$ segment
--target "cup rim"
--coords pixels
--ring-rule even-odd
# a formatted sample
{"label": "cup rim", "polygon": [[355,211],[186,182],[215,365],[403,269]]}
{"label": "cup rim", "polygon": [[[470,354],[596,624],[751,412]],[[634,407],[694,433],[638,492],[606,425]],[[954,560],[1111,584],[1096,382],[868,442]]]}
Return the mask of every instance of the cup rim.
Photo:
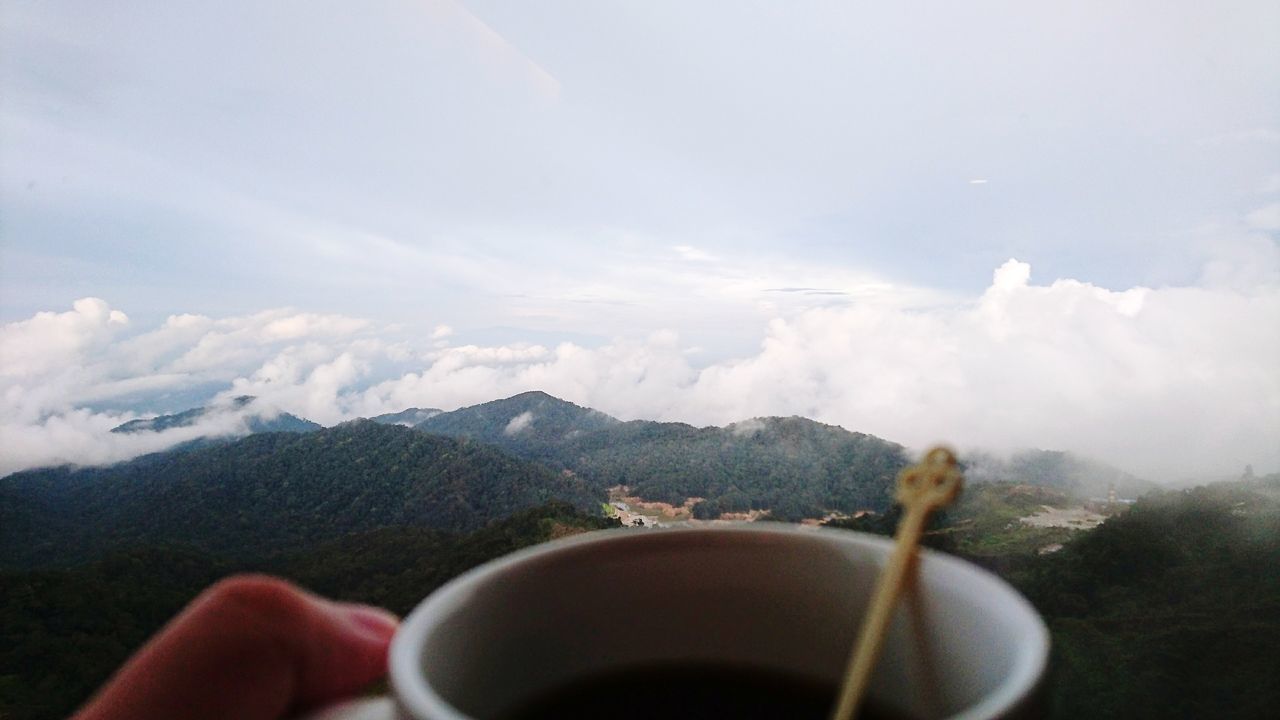
{"label": "cup rim", "polygon": [[[482,564],[456,577],[434,591],[404,619],[389,648],[389,680],[396,702],[413,718],[429,718],[433,720],[475,720],[450,704],[427,682],[420,663],[428,629],[438,621],[466,603],[476,587],[491,577],[530,559],[576,545],[616,542],[651,534],[703,533],[826,536],[842,542],[872,547],[883,552],[886,558],[894,543],[890,538],[836,528],[808,528],[779,524],[742,523],[729,525],[709,525],[700,527],[647,529],[619,528],[589,532],[528,547]],[[964,572],[991,592],[1001,593],[1030,628],[1030,641],[1021,648],[1013,670],[1005,680],[979,702],[951,718],[957,720],[996,717],[1016,709],[1031,696],[1043,678],[1048,660],[1050,640],[1048,630],[1038,612],[1017,590],[995,574],[966,560],[921,547],[921,562],[939,566],[943,573]]]}

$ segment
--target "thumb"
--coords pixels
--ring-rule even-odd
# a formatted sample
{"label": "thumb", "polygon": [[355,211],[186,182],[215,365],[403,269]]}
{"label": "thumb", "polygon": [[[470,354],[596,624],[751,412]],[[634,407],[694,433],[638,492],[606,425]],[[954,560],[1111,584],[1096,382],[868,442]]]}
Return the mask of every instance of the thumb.
{"label": "thumb", "polygon": [[203,593],[130,659],[73,720],[109,720],[166,718],[276,720],[285,714],[353,694],[385,674],[387,649],[398,620],[385,611],[367,606],[336,603],[311,595],[282,580],[263,576],[240,576],[224,580]]}

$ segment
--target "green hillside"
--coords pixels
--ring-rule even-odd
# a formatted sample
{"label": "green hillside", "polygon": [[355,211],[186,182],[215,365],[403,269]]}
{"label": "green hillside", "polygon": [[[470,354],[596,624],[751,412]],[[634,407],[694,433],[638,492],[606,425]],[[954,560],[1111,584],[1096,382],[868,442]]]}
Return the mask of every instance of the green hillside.
{"label": "green hillside", "polygon": [[201,590],[232,571],[264,571],[285,577],[326,596],[381,605],[402,614],[450,578],[474,566],[517,549],[568,534],[614,526],[617,522],[583,514],[566,503],[554,503],[523,511],[464,536],[419,528],[392,527],[349,535],[305,549],[292,549],[251,558],[231,559],[172,544],[122,548],[93,563],[66,569],[0,572],[0,696],[0,717],[9,720],[52,720],[65,717],[97,688],[134,650]]}
{"label": "green hillside", "polygon": [[774,519],[797,520],[806,517],[820,517],[830,510],[850,512],[862,509],[886,509],[891,498],[890,489],[898,471],[908,463],[903,447],[871,436],[797,417],[756,419],[724,428],[696,428],[679,423],[629,422],[604,431],[578,437],[560,448],[558,459],[592,485],[626,484],[632,493],[646,499],[681,504],[687,496],[707,498],[694,507],[697,518],[751,509],[769,509]]}
{"label": "green hillside", "polygon": [[254,557],[280,549],[302,549],[348,534],[397,525],[465,532],[524,508],[554,500],[565,500],[584,508],[597,509],[603,496],[577,479],[518,459],[486,445],[425,434],[405,427],[359,421],[308,434],[270,433],[250,436],[233,443],[184,452],[156,454],[111,467],[74,470],[63,468],[24,472],[0,479],[0,557],[4,565],[69,564],[120,546],[179,543],[217,554]]}
{"label": "green hillside", "polygon": [[646,421],[620,422],[607,415],[533,391],[510,398],[442,414],[417,425],[422,431],[489,442],[520,456],[573,472],[595,489],[626,484],[632,493],[649,500],[682,504],[688,496],[706,498],[694,508],[701,518],[718,517],[720,513],[769,508],[776,519],[820,517],[832,510],[887,509],[892,480],[907,461],[901,445],[802,418],[759,418],[721,428]]}

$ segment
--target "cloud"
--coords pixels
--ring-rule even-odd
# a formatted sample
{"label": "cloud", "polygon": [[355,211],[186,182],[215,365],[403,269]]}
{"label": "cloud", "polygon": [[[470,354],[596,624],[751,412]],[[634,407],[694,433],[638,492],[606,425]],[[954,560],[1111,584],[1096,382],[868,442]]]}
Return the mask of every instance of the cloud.
{"label": "cloud", "polygon": [[938,440],[991,449],[1050,448],[1084,451],[1157,479],[1233,472],[1247,462],[1270,468],[1280,465],[1274,439],[1280,432],[1280,339],[1272,329],[1280,313],[1280,294],[1274,284],[1246,290],[1219,288],[1131,288],[1117,292],[1072,279],[1035,285],[1029,264],[1010,260],[995,271],[989,289],[971,300],[925,310],[871,305],[813,309],[769,322],[758,353],[700,368],[691,367],[677,337],[657,334],[640,343],[619,342],[591,350],[567,344],[557,347],[460,348],[435,356],[429,369],[372,386],[360,397],[365,406],[389,409],[433,403],[449,408],[537,388],[621,417],[725,424],[756,416],[797,414],[919,446]]}
{"label": "cloud", "polygon": [[146,413],[171,412],[241,394],[261,395],[252,412],[269,414],[286,404],[329,422],[344,419],[334,409],[337,392],[353,383],[370,366],[402,364],[408,360],[403,346],[385,338],[370,339],[371,323],[343,316],[271,310],[246,316],[218,319],[188,314],[171,316],[155,329],[135,331],[126,314],[98,298],[77,299],[69,312],[43,312],[0,329],[0,473],[45,464],[112,462],[165,448],[201,435],[233,435],[245,432],[244,413],[213,413],[202,419],[198,427],[137,435],[111,435],[109,429]]}
{"label": "cloud", "polygon": [[526,411],[513,417],[503,430],[504,435],[513,436],[518,434],[531,426],[534,419],[534,414],[530,411]]}
{"label": "cloud", "polygon": [[734,423],[728,426],[733,435],[740,437],[752,436],[766,429],[766,425],[763,420],[756,418],[755,418]]}
{"label": "cloud", "polygon": [[1071,279],[1036,285],[1027,264],[1011,260],[998,268],[987,291],[970,300],[924,310],[870,305],[812,309],[769,322],[758,353],[700,368],[691,367],[677,337],[657,334],[639,343],[618,342],[599,348],[459,348],[435,357],[429,369],[371,386],[361,397],[363,405],[391,409],[432,403],[449,408],[537,388],[621,417],[723,424],[766,415],[801,415],[918,446],[939,440],[999,450],[1035,447],[1078,450],[1159,479],[1233,472],[1247,462],[1266,468],[1280,465],[1274,439],[1280,432],[1280,338],[1271,329],[1280,314],[1280,293],[1274,285],[1247,290],[1195,288],[1130,288],[1119,292]]}
{"label": "cloud", "polygon": [[678,245],[671,248],[684,260],[692,262],[708,262],[716,260],[716,257],[696,247],[687,245]]}
{"label": "cloud", "polygon": [[[1280,285],[1274,280],[1278,257],[1250,251],[1236,260],[1270,265],[1249,284],[1109,289],[1071,278],[1038,283],[1029,264],[1011,259],[996,269],[981,294],[923,305],[851,301],[837,305],[804,307],[763,321],[756,350],[697,366],[686,339],[671,330],[615,339],[593,348],[571,343],[436,346],[432,330],[415,339],[358,319],[274,311],[223,319],[175,315],[157,329],[126,336],[121,318],[102,301],[80,302],[70,313],[43,313],[3,328],[3,337],[24,339],[48,356],[27,351],[5,356],[1,445],[6,449],[4,470],[52,462],[107,462],[158,447],[102,435],[131,415],[89,409],[103,398],[178,391],[200,382],[222,383],[208,394],[223,399],[250,393],[271,406],[326,424],[413,407],[455,408],[536,389],[621,417],[734,426],[741,433],[755,428],[747,418],[800,415],[919,447],[938,440],[996,451],[1032,447],[1079,451],[1157,480],[1232,474],[1248,463],[1265,470],[1280,468],[1280,379],[1273,370],[1280,365]],[[532,415],[511,418],[508,432],[527,430]]]}
{"label": "cloud", "polygon": [[117,331],[128,324],[128,317],[122,312],[110,309],[106,302],[97,298],[83,298],[75,302],[71,311],[61,313],[41,312],[30,319],[5,325],[0,331],[0,375],[12,377],[30,375],[42,371],[51,359],[62,358],[63,362],[80,360],[88,353],[106,344]]}
{"label": "cloud", "polygon": [[1269,231],[1275,231],[1280,230],[1280,203],[1273,203],[1253,211],[1246,216],[1246,221],[1249,226],[1260,230]]}
{"label": "cloud", "polygon": [[111,433],[111,429],[133,418],[131,414],[96,413],[86,409],[77,409],[47,417],[35,423],[20,424],[7,421],[0,422],[0,444],[6,449],[0,456],[0,475],[32,467],[65,465],[103,465],[130,459],[148,453],[162,451],[184,442],[204,437],[238,436],[248,433],[246,422],[251,415],[270,415],[272,411],[262,406],[241,412],[226,410],[208,413],[194,425],[157,432]]}

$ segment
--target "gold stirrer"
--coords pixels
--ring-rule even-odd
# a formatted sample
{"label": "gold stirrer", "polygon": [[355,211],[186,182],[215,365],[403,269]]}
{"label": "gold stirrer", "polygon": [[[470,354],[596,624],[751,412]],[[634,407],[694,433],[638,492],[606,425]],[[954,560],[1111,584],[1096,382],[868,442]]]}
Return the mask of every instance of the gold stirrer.
{"label": "gold stirrer", "polygon": [[920,464],[905,468],[897,478],[896,500],[903,506],[903,515],[898,526],[893,554],[879,577],[869,610],[864,617],[858,640],[854,647],[833,720],[854,720],[882,647],[886,632],[898,597],[908,577],[927,518],[933,511],[954,501],[962,486],[963,480],[954,454],[946,448],[936,447],[927,452]]}

